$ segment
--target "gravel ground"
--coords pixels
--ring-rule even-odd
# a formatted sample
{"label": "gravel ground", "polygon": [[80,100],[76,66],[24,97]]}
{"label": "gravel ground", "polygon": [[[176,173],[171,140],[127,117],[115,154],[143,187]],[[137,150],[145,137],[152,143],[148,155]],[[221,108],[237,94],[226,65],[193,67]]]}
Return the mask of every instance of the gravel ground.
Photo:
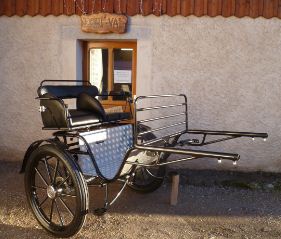
{"label": "gravel ground", "polygon": [[[155,238],[159,239],[166,238],[236,238],[281,238],[281,194],[277,192],[270,192],[255,190],[245,190],[234,188],[223,188],[218,186],[208,187],[184,185],[180,185],[179,202],[177,206],[169,206],[170,184],[165,184],[160,189],[153,193],[145,195],[136,193],[128,189],[123,194],[119,200],[112,207],[108,213],[100,217],[93,215],[93,208],[102,202],[102,194],[96,189],[90,189],[90,211],[83,229],[73,238],[96,238],[100,239],[117,238]],[[23,175],[18,174],[19,163],[7,163],[0,160],[0,194],[0,238],[52,238],[37,223],[27,205],[23,185]],[[117,191],[115,184],[112,191]]]}

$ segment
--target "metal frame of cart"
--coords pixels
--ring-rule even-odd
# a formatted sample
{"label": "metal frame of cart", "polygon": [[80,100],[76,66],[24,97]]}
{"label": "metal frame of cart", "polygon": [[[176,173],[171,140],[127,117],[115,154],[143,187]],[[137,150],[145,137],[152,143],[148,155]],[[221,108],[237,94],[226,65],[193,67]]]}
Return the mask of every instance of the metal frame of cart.
{"label": "metal frame of cart", "polygon": [[[69,81],[42,81],[38,90],[41,114],[44,125],[43,129],[56,130],[51,138],[37,141],[31,144],[26,152],[23,162],[21,172],[25,172],[25,186],[28,202],[37,220],[44,228],[55,236],[66,237],[73,235],[81,229],[89,209],[89,203],[88,186],[97,186],[105,188],[105,198],[103,207],[95,209],[96,214],[105,213],[109,206],[113,204],[127,185],[138,192],[152,192],[162,185],[165,174],[165,165],[203,158],[215,158],[219,160],[231,160],[235,164],[240,158],[239,154],[205,151],[186,148],[203,146],[241,137],[261,138],[265,139],[269,136],[265,133],[221,131],[193,130],[188,128],[188,113],[187,98],[184,94],[174,95],[164,95],[140,96],[134,99],[122,92],[99,93],[95,86],[91,86],[89,82]],[[132,142],[121,156],[122,158],[112,177],[106,177],[95,154],[91,151],[91,145],[83,135],[83,132],[95,132],[101,129],[108,130],[130,124]],[[106,114],[96,97],[118,95],[126,98],[131,114]],[[95,175],[85,175],[81,169],[79,162],[81,155],[87,156],[95,170]],[[114,198],[109,201],[108,190],[108,184],[115,181],[121,183],[121,189]],[[77,101],[77,109],[69,109],[64,100],[74,97]],[[164,100],[169,100],[168,104],[151,105],[142,107],[142,102],[147,101],[152,102]],[[138,117],[143,112],[154,112],[153,116],[145,118]],[[164,126],[148,127],[147,123],[164,122]],[[182,155],[182,158],[167,160],[171,154]],[[134,118],[134,124],[128,123],[128,118]],[[170,133],[159,136],[158,133],[167,131]],[[85,147],[83,151],[79,142],[82,142]],[[186,138],[185,136],[195,136],[195,139]],[[94,143],[94,147],[99,147],[98,143]],[[181,127],[181,130],[172,130]],[[126,164],[127,170],[123,172]],[[208,140],[209,135],[213,139]],[[202,136],[199,141],[198,135]],[[172,119],[174,123],[169,123]]]}

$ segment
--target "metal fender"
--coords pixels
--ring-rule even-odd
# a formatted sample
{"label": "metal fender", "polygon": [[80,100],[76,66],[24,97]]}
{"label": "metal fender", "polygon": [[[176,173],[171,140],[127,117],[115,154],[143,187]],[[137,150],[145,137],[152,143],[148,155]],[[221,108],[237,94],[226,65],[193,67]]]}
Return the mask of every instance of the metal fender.
{"label": "metal fender", "polygon": [[22,164],[21,169],[19,173],[23,173],[25,172],[25,168],[28,161],[30,157],[34,150],[35,150],[41,145],[44,143],[49,143],[54,145],[60,149],[64,151],[65,149],[66,151],[67,146],[59,141],[59,140],[55,138],[53,138],[49,139],[39,140],[34,142],[30,145],[25,153]]}

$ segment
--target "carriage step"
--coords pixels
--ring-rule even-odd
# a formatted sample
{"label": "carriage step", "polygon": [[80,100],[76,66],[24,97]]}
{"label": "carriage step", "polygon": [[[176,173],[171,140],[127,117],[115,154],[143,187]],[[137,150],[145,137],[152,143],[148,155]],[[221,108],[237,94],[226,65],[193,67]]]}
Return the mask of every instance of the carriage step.
{"label": "carriage step", "polygon": [[107,209],[105,208],[98,208],[94,210],[94,214],[98,216],[102,216],[106,213]]}

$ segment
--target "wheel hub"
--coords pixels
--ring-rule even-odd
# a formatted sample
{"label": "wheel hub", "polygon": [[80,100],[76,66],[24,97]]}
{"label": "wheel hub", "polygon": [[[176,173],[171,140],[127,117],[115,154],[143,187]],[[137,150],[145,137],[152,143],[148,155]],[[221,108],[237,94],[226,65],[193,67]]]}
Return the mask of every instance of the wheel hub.
{"label": "wheel hub", "polygon": [[51,185],[47,187],[47,194],[49,198],[54,199],[56,196],[56,191],[53,186],[51,186]]}

